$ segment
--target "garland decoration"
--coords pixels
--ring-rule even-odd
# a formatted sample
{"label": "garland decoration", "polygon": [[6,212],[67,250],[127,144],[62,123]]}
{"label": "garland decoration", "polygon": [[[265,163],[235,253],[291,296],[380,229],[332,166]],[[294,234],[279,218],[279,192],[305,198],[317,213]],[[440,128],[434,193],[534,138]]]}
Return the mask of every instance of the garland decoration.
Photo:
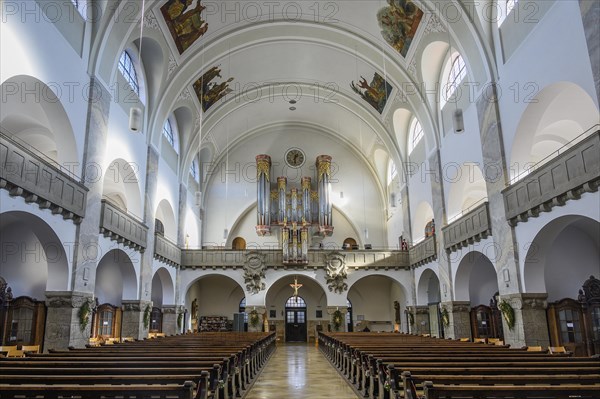
{"label": "garland decoration", "polygon": [[148,304],[145,309],[144,312],[143,320],[144,328],[147,329],[149,328],[150,321],[151,309],[150,305]]}
{"label": "garland decoration", "polygon": [[409,319],[409,323],[411,326],[414,325],[414,316],[413,314],[409,312],[408,315]]}
{"label": "garland decoration", "polygon": [[343,316],[342,312],[338,310],[336,310],[333,314],[332,323],[333,321],[333,326],[335,331],[339,331],[340,328],[342,324]]}
{"label": "garland decoration", "polygon": [[449,322],[449,315],[448,311],[444,306],[441,311],[441,316],[442,322],[445,327],[448,327],[450,323]]}
{"label": "garland decoration", "polygon": [[90,305],[90,302],[87,300],[82,303],[82,304],[79,309],[78,314],[81,332],[85,331],[86,328],[89,322],[89,319],[92,312]]}
{"label": "garland decoration", "polygon": [[259,323],[259,315],[257,311],[256,310],[252,310],[249,314],[249,322],[252,327],[257,327]]}
{"label": "garland decoration", "polygon": [[183,313],[179,313],[178,315],[177,322],[177,326],[180,331],[182,325],[183,319]]}
{"label": "garland decoration", "polygon": [[501,311],[504,318],[510,330],[512,330],[514,326],[515,322],[515,317],[514,310],[510,304],[506,301],[505,300],[501,300],[498,304],[498,309]]}

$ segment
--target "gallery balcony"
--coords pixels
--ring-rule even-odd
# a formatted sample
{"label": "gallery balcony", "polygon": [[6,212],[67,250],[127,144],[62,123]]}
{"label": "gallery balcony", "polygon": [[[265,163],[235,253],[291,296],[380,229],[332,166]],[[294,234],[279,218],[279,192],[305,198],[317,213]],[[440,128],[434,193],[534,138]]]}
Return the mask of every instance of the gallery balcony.
{"label": "gallery balcony", "polygon": [[177,267],[181,265],[181,249],[174,243],[169,240],[159,233],[155,233],[154,258],[166,263],[172,266]]}
{"label": "gallery balcony", "polygon": [[479,241],[491,235],[491,226],[489,212],[489,204],[487,201],[476,204],[457,218],[452,221],[446,226],[442,228],[444,242],[444,246],[447,252],[457,251],[462,248]]}
{"label": "gallery balcony", "polygon": [[596,192],[600,183],[600,130],[595,126],[595,132],[585,137],[585,133],[579,142],[571,143],[556,152],[535,166],[532,171],[524,176],[517,176],[509,187],[503,190],[506,215],[507,220],[513,226],[520,222],[526,222],[529,217],[537,217],[539,213],[549,211],[555,206],[563,206],[567,200],[580,198],[583,193],[590,192]]}
{"label": "gallery balcony", "polygon": [[409,248],[409,252],[410,266],[415,267],[423,265],[432,261],[437,258],[437,245],[436,236],[434,233],[432,236],[428,237],[414,245]]}
{"label": "gallery balcony", "polygon": [[405,269],[409,267],[408,252],[392,250],[340,250],[321,249],[308,251],[308,265],[283,265],[283,255],[281,249],[251,249],[241,250],[219,249],[182,249],[181,254],[181,268],[204,269],[243,268],[246,263],[258,259],[265,264],[267,268],[287,270],[304,270],[325,268],[327,260],[334,256],[343,258],[348,269],[358,270],[397,269]]}
{"label": "gallery balcony", "polygon": [[52,213],[60,215],[65,219],[69,219],[78,224],[85,216],[85,208],[88,189],[71,173],[52,160],[17,138],[0,132],[0,187],[8,190],[10,195],[23,197],[27,203],[37,203],[41,209],[50,209]]}
{"label": "gallery balcony", "polygon": [[106,200],[102,200],[100,224],[100,233],[109,238],[135,250],[142,252],[147,248],[147,241],[148,227],[140,221]]}

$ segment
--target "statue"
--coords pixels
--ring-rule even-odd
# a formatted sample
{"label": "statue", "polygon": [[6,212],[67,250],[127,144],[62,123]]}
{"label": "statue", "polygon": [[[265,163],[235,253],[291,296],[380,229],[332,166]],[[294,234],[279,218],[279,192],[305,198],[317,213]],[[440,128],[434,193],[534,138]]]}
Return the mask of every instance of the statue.
{"label": "statue", "polygon": [[399,325],[401,324],[400,311],[400,305],[398,301],[394,301],[395,319],[395,324]]}

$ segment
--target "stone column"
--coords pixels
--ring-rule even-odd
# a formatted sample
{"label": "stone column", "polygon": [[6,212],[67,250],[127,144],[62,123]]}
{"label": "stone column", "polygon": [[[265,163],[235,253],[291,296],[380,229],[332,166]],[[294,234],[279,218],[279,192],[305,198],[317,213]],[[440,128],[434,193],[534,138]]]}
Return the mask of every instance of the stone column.
{"label": "stone column", "polygon": [[336,332],[333,322],[334,314],[338,309],[341,313],[342,320],[338,331],[337,332],[344,332],[347,330],[346,321],[346,314],[348,310],[346,306],[328,306],[327,308],[327,312],[329,316],[329,323],[332,332]]}
{"label": "stone column", "polygon": [[591,67],[595,84],[596,92],[598,103],[600,103],[600,31],[597,29],[600,24],[600,3],[596,0],[579,0],[583,26],[587,44],[589,56],[591,63]]}
{"label": "stone column", "polygon": [[141,291],[140,296],[142,301],[151,301],[152,276],[154,256],[154,245],[155,237],[154,233],[155,227],[155,220],[154,213],[157,189],[157,182],[159,158],[159,154],[154,147],[149,146],[148,150],[146,172],[146,180],[144,208],[144,222],[148,228],[147,246],[146,250],[142,253],[141,259],[140,282]]}
{"label": "stone column", "polygon": [[444,247],[444,237],[441,231],[441,227],[446,225],[446,215],[441,165],[439,148],[429,159],[429,170],[432,195],[432,203],[436,228],[435,233],[437,246],[436,250],[437,254],[440,287],[440,295],[441,301],[449,301],[453,298],[452,293],[452,281],[451,264],[449,258],[446,253]]}
{"label": "stone column", "polygon": [[148,306],[151,312],[152,306],[152,301],[136,300],[125,300],[121,302],[123,311],[122,316],[121,337],[132,337],[135,339],[142,339],[147,337],[149,328],[144,325],[144,315]]}
{"label": "stone column", "polygon": [[81,306],[87,301],[91,303],[93,299],[93,295],[88,293],[65,291],[50,291],[46,293],[46,304],[47,308],[45,336],[44,339],[44,349],[46,352],[50,349],[66,349],[70,346],[82,348],[88,343],[91,335],[92,316],[90,311],[88,318],[88,322],[85,328],[82,328],[79,315]]}
{"label": "stone column", "polygon": [[83,161],[84,165],[82,175],[85,186],[89,189],[86,200],[86,215],[77,227],[73,264],[73,291],[94,293],[96,267],[102,255],[99,251],[98,243],[100,222],[101,204],[104,176],[104,171],[100,168],[104,161],[104,156],[108,131],[108,124],[111,96],[106,88],[96,79],[92,77],[90,81],[88,113]]}
{"label": "stone column", "polygon": [[502,314],[502,319],[505,343],[510,344],[512,348],[519,348],[525,346],[539,346],[546,347],[550,345],[546,310],[548,305],[547,300],[547,294],[536,294],[530,293],[520,294],[515,294],[501,295],[500,301],[504,300],[510,304],[514,311],[514,325],[512,329],[508,326],[506,318]]}
{"label": "stone column", "polygon": [[430,334],[429,315],[429,306],[416,306],[415,309],[415,326],[414,324],[416,334]]}
{"label": "stone column", "polygon": [[448,310],[449,325],[444,327],[444,333],[446,338],[458,339],[461,338],[471,338],[470,311],[470,302],[457,301],[441,302],[442,308]]}
{"label": "stone column", "polygon": [[[492,232],[492,237],[496,251],[494,262],[499,276],[503,280],[498,282],[500,294],[509,294],[521,292],[517,246],[514,230],[507,221],[502,190],[508,186],[509,178],[505,158],[501,127],[498,109],[496,85],[489,85],[487,90],[477,99],[477,108],[479,121],[484,168],[483,173],[486,183]],[[508,282],[507,280],[504,276],[508,276]]]}
{"label": "stone column", "polygon": [[183,306],[173,305],[164,305],[162,308],[162,332],[168,335],[173,335],[181,333],[183,325],[183,319],[182,317],[180,326],[178,326],[178,322],[179,314],[183,314]]}

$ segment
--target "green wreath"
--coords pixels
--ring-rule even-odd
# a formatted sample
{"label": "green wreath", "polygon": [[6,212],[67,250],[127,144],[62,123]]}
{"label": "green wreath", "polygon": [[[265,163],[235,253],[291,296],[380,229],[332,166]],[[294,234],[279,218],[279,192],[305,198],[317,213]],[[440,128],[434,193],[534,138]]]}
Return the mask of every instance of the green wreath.
{"label": "green wreath", "polygon": [[256,310],[252,310],[249,314],[249,322],[252,327],[256,328],[258,325],[260,321],[258,312]]}
{"label": "green wreath", "polygon": [[514,310],[510,304],[506,301],[505,300],[501,300],[498,304],[498,309],[501,311],[504,318],[510,330],[512,330],[514,326],[515,322],[515,317]]}
{"label": "green wreath", "polygon": [[409,323],[411,326],[414,325],[414,316],[413,314],[409,312],[408,314],[409,322]]}
{"label": "green wreath", "polygon": [[445,327],[448,327],[450,323],[449,318],[449,313],[448,311],[444,306],[441,311],[441,318],[442,322]]}
{"label": "green wreath", "polygon": [[82,303],[82,304],[79,309],[78,313],[80,328],[82,332],[85,331],[86,328],[89,322],[89,318],[92,312],[91,309],[90,304],[91,303],[87,300]]}
{"label": "green wreath", "polygon": [[337,310],[333,313],[332,317],[333,316],[332,320],[333,326],[335,331],[339,331],[340,328],[342,324],[343,316],[342,312],[338,310]]}
{"label": "green wreath", "polygon": [[149,328],[150,321],[151,309],[150,305],[148,304],[145,309],[144,312],[143,320],[144,328],[147,329]]}
{"label": "green wreath", "polygon": [[179,313],[177,319],[177,326],[180,331],[182,325],[183,319],[183,313]]}

